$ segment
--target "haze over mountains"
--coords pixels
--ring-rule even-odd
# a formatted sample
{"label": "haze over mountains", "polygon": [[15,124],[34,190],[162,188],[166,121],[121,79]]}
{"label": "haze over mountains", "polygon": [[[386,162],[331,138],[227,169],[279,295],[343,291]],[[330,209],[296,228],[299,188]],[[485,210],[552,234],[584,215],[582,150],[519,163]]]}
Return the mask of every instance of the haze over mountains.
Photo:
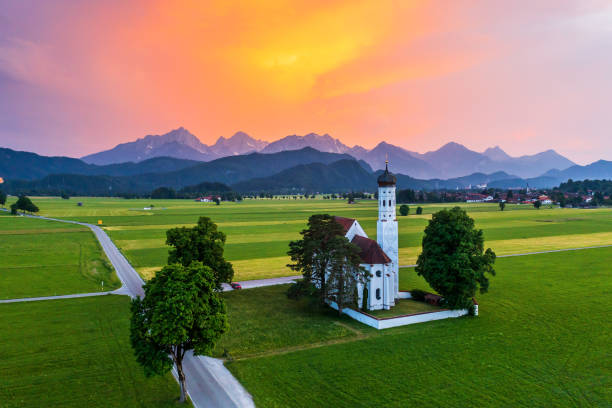
{"label": "haze over mountains", "polygon": [[[3,190],[12,194],[31,194],[54,195],[64,192],[74,195],[88,195],[147,194],[157,187],[190,188],[195,191],[204,183],[223,183],[227,189],[231,188],[237,192],[250,193],[263,191],[277,193],[297,193],[363,191],[374,191],[376,184],[376,177],[382,170],[374,171],[365,161],[356,159],[348,154],[322,152],[309,147],[298,150],[289,150],[276,153],[253,153],[229,156],[207,162],[165,157],[156,157],[135,163],[131,162],[99,166],[86,163],[78,159],[63,157],[45,157],[32,153],[0,148],[0,177],[4,178]],[[439,178],[423,179],[403,174],[395,168],[395,162],[390,162],[390,168],[397,176],[399,189],[433,190],[477,188],[484,185],[498,188],[553,187],[569,179],[612,179],[612,162],[602,160],[586,166],[576,165],[562,171],[552,170],[534,178],[521,178],[513,174],[501,171],[488,174],[478,172],[462,177],[443,179]]]}
{"label": "haze over mountains", "polygon": [[444,179],[465,176],[476,172],[491,173],[502,171],[524,178],[538,176],[550,170],[563,170],[574,165],[572,161],[551,150],[532,155],[517,157],[511,157],[497,146],[490,148],[481,153],[473,151],[458,143],[450,142],[439,149],[422,154],[383,142],[370,150],[357,146],[350,147],[327,134],[321,135],[311,133],[303,136],[291,135],[270,143],[255,139],[241,131],[228,138],[220,137],[214,145],[210,146],[204,144],[185,128],[181,127],[163,135],[149,135],[136,141],[121,144],[112,149],[83,157],[83,161],[92,164],[103,165],[128,162],[139,162],[150,158],[163,156],[200,161],[209,161],[224,157],[247,154],[252,152],[271,153],[301,149],[310,147],[323,152],[345,154],[366,162],[375,170],[384,168],[384,164],[387,157],[393,165],[395,172],[423,179],[439,178]]}

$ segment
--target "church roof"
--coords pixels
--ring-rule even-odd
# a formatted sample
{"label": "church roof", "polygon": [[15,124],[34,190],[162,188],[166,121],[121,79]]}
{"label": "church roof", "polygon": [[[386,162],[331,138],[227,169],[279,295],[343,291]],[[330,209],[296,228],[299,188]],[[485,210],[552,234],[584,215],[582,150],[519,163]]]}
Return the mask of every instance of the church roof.
{"label": "church roof", "polygon": [[393,174],[389,172],[388,167],[388,163],[386,163],[386,167],[384,172],[377,179],[379,187],[396,185],[397,181],[397,178]]}
{"label": "church roof", "polygon": [[391,260],[385,253],[376,241],[356,234],[351,242],[361,248],[360,255],[364,263],[369,264],[386,264],[391,262]]}
{"label": "church roof", "polygon": [[340,217],[338,216],[334,216],[335,221],[340,224],[343,227],[345,235],[347,233],[356,220],[351,218]]}

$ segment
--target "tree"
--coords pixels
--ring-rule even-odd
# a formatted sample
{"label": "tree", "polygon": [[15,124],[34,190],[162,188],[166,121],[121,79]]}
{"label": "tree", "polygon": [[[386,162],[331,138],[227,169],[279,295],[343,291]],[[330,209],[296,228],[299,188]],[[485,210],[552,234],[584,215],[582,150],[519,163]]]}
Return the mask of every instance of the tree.
{"label": "tree", "polygon": [[302,239],[290,242],[288,254],[292,263],[287,265],[291,269],[303,275],[305,281],[314,285],[319,289],[320,303],[324,304],[327,297],[327,272],[332,262],[334,262],[334,251],[342,245],[345,239],[343,227],[331,216],[327,214],[317,214],[309,217],[307,229],[301,231]]}
{"label": "tree", "polygon": [[409,206],[405,204],[402,204],[399,209],[400,215],[405,216],[407,216],[409,213]]}
{"label": "tree", "polygon": [[493,266],[496,256],[490,248],[484,251],[484,239],[482,231],[474,229],[474,220],[468,216],[466,212],[458,207],[447,210],[443,210],[434,214],[425,230],[425,234],[422,241],[422,253],[418,256],[416,271],[418,275],[423,277],[433,289],[443,296],[447,305],[453,309],[472,307],[471,300],[478,288],[482,294],[488,290],[489,284],[487,274],[494,276],[495,272]]}
{"label": "tree", "polygon": [[194,262],[186,267],[180,264],[167,265],[148,282],[144,286],[145,297],[133,299],[131,305],[131,313],[130,340],[138,362],[142,365],[146,376],[162,375],[170,371],[174,364],[177,370],[181,392],[180,401],[185,402],[185,376],[182,364],[186,351],[193,350],[195,355],[210,355],[216,342],[228,328],[225,305],[223,300],[216,291],[215,277],[211,269],[199,262]]}
{"label": "tree", "polygon": [[18,213],[17,209],[18,211],[17,205],[18,204],[15,203],[11,204],[10,209],[12,215],[17,215]]}
{"label": "tree", "polygon": [[539,209],[540,208],[542,204],[540,200],[536,200],[533,204],[536,209]]}
{"label": "tree", "polygon": [[507,191],[506,200],[509,200],[513,198],[513,195],[512,190],[509,190]]}
{"label": "tree", "polygon": [[62,199],[66,199],[66,200],[70,199],[70,195],[69,194],[65,192],[61,192],[60,196],[61,196]]}
{"label": "tree", "polygon": [[7,194],[2,191],[0,191],[0,204],[3,208],[5,206],[7,199]]}
{"label": "tree", "polygon": [[16,203],[16,208],[20,210],[32,213],[38,212],[39,208],[26,196],[24,195],[20,195]]}
{"label": "tree", "polygon": [[504,211],[506,204],[504,201],[500,201],[499,203],[499,207],[501,211]]}
{"label": "tree", "polygon": [[217,289],[221,289],[221,282],[230,282],[235,274],[231,263],[226,261],[223,256],[226,235],[217,229],[217,225],[208,217],[200,217],[196,226],[192,228],[181,227],[168,230],[166,234],[167,237],[166,244],[174,247],[169,251],[168,264],[179,263],[185,266],[189,266],[194,261],[198,261],[211,268],[215,276],[215,280]]}
{"label": "tree", "polygon": [[214,201],[216,205],[220,205],[221,201],[219,197],[214,197],[213,200]]}
{"label": "tree", "polygon": [[417,206],[416,213],[417,215],[421,215],[423,211],[423,208],[419,206],[418,208]]}
{"label": "tree", "polygon": [[357,306],[358,296],[357,291],[358,283],[365,285],[369,277],[365,269],[360,266],[361,260],[360,254],[361,250],[359,247],[349,242],[347,238],[342,235],[332,241],[332,256],[328,271],[329,271],[327,292],[330,300],[334,300],[338,307],[338,314],[341,315],[345,306],[352,303]]}
{"label": "tree", "polygon": [[174,189],[167,187],[161,187],[157,188],[151,192],[151,198],[154,199],[172,199],[176,198],[176,192]]}

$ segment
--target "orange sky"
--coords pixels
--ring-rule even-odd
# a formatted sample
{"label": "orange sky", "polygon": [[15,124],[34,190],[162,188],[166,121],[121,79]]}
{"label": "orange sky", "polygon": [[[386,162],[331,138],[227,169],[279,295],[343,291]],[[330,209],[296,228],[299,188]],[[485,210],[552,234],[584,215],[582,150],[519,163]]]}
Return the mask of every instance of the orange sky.
{"label": "orange sky", "polygon": [[207,144],[240,129],[259,139],[273,140],[289,134],[328,133],[346,143],[372,147],[382,140],[416,151],[432,150],[452,140],[479,151],[495,144],[516,155],[553,148],[579,162],[612,157],[611,117],[612,95],[612,8],[608,2],[583,0],[501,1],[236,1],[32,1],[0,0],[0,129],[0,145],[45,154],[84,155],[150,134],[158,134],[183,125]]}

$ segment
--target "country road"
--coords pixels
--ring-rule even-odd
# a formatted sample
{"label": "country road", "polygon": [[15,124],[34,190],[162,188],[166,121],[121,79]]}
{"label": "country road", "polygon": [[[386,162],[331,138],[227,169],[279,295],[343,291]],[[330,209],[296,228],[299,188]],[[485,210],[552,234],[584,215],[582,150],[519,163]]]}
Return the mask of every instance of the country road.
{"label": "country road", "polygon": [[[183,363],[184,369],[186,375],[187,391],[195,408],[213,407],[232,408],[255,407],[251,396],[224,366],[221,360],[203,356],[195,356],[190,353],[185,356]],[[91,224],[74,221],[51,218],[42,216],[26,215],[30,217],[85,226],[91,229],[100,243],[102,248],[115,269],[123,285],[120,291],[132,297],[144,296],[143,286],[144,282],[136,271],[115,245],[105,231],[99,227]],[[78,295],[71,295],[71,297],[78,297]]]}

